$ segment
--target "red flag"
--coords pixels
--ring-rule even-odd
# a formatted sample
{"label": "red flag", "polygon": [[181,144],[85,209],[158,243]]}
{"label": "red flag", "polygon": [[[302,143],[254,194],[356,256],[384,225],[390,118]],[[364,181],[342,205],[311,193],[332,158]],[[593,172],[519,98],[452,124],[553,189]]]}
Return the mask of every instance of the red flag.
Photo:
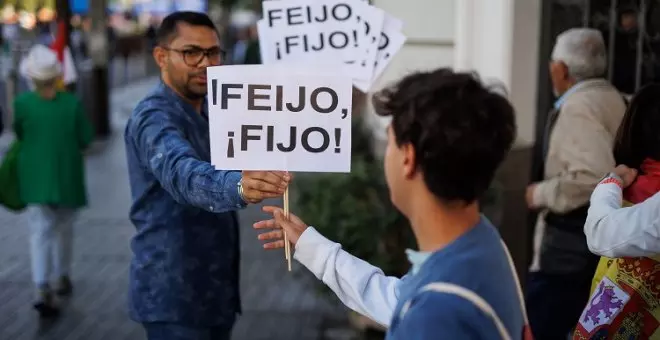
{"label": "red flag", "polygon": [[54,50],[58,56],[58,60],[64,65],[64,53],[67,46],[67,24],[65,20],[58,20],[57,34],[54,41],[51,45],[50,48]]}

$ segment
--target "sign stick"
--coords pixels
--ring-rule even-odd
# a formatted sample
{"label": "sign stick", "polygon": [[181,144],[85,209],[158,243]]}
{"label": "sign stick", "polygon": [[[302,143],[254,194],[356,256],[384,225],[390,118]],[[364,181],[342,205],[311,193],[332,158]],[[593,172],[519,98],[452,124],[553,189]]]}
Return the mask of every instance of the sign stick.
{"label": "sign stick", "polygon": [[[282,231],[284,232],[285,252],[285,258],[287,261],[288,271],[291,272],[291,254],[290,243],[286,231]],[[284,193],[283,199],[284,213],[287,220],[290,219],[289,202],[289,188],[288,185]]]}

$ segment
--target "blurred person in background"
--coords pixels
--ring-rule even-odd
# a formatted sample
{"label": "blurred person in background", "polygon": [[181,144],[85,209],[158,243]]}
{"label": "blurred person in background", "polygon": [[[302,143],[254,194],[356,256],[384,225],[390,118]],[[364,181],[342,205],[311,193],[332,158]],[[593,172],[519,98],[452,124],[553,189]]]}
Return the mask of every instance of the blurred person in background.
{"label": "blurred person in background", "polygon": [[146,39],[147,39],[149,51],[153,51],[157,44],[156,34],[159,25],[158,18],[154,17],[150,17],[152,18],[149,18],[149,23],[146,31],[145,34]]}
{"label": "blurred person in background", "polygon": [[46,22],[39,21],[37,24],[35,28],[37,31],[37,39],[36,41],[40,44],[46,45],[50,45],[53,41],[53,35],[51,31],[51,24],[50,22]]}
{"label": "blurred person in background", "polygon": [[257,64],[261,64],[261,59],[259,41],[258,32],[256,24],[252,24],[248,29],[248,37],[249,39],[247,48],[245,53],[245,57],[243,63],[247,65]]}
{"label": "blurred person in background", "polygon": [[132,12],[126,11],[121,18],[122,19],[116,21],[116,25],[114,27],[114,32],[116,41],[114,46],[115,52],[123,61],[123,80],[128,81],[131,77],[130,72],[131,58],[143,52],[144,44],[144,34],[136,18]]}
{"label": "blurred person in background", "polygon": [[6,5],[2,12],[2,34],[4,42],[8,44],[12,44],[19,36],[20,32],[19,19],[18,15],[14,9],[13,5]]}
{"label": "blurred person in background", "polygon": [[261,60],[258,36],[256,25],[253,24],[248,27],[244,27],[238,28],[237,35],[237,40],[232,49],[231,58],[231,64],[237,64],[247,65],[254,64],[261,64]]}
{"label": "blurred person in background", "polygon": [[229,63],[234,64],[260,64],[260,55],[256,25],[258,17],[254,12],[247,10],[239,10],[232,13],[231,22],[231,30],[233,33],[234,40],[230,48]]}
{"label": "blurred person in background", "polygon": [[639,32],[637,16],[637,11],[631,7],[625,7],[620,11],[618,25],[613,34],[615,34],[613,67],[612,82],[621,92],[632,95],[635,91],[636,71],[638,47],[638,36]]}
{"label": "blurred person in background", "polygon": [[237,27],[236,34],[236,40],[231,50],[230,64],[245,64],[246,54],[250,40],[249,31],[247,27]]}
{"label": "blurred person in background", "polygon": [[612,150],[616,133],[626,109],[625,99],[604,77],[607,66],[607,53],[602,35],[598,30],[587,28],[573,28],[562,33],[557,37],[549,67],[554,93],[558,98],[549,116],[543,141],[544,163],[544,173],[541,180],[528,186],[526,196],[528,208],[540,211],[537,221],[534,238],[534,255],[528,278],[526,302],[532,329],[537,340],[565,339],[575,326],[588,299],[591,282],[599,259],[588,248],[583,229],[587,216],[589,197],[601,178],[615,166]]}
{"label": "blurred person in background", "polygon": [[[62,71],[62,77],[58,78],[56,86],[58,90],[67,90],[71,92],[75,92],[78,78],[78,74],[73,56],[71,50],[68,44],[69,39],[66,33],[66,23],[63,21],[59,21],[57,25],[56,35],[53,37],[49,30],[48,33],[53,39],[43,39],[43,43],[39,43],[40,45],[49,47],[56,55]],[[19,67],[19,72],[27,82],[30,89],[34,90],[36,85],[28,74],[25,67],[30,64],[22,63]]]}
{"label": "blurred person in background", "polygon": [[36,25],[37,35],[37,41],[42,44],[48,46],[53,42],[53,38],[52,29],[54,25],[55,13],[53,10],[46,7],[41,7],[37,12],[37,21]]}
{"label": "blurred person in background", "polygon": [[75,15],[72,19],[72,30],[70,34],[70,47],[72,51],[74,61],[77,63],[86,59],[88,54],[85,33],[83,26],[83,18],[79,15]]}
{"label": "blurred person in background", "polygon": [[[18,95],[14,103],[14,131],[20,143],[18,165],[20,196],[28,206],[27,213],[29,217],[31,262],[33,281],[36,288],[36,298],[34,306],[42,317],[56,316],[59,312],[54,299],[54,293],[65,297],[72,293],[71,270],[73,239],[73,224],[77,211],[87,204],[83,152],[92,141],[92,128],[85,115],[80,101],[72,94],[58,90],[57,84],[62,75],[61,66],[54,51],[42,45],[35,45],[23,62],[25,73],[34,83],[35,90]],[[57,281],[53,290],[50,284],[52,277]]]}

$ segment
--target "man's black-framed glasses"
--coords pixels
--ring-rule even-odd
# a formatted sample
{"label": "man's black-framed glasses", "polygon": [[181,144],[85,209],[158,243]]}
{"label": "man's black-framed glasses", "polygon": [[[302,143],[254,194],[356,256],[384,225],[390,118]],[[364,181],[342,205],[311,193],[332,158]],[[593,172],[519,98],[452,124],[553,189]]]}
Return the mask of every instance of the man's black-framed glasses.
{"label": "man's black-framed glasses", "polygon": [[190,47],[182,49],[175,49],[163,46],[160,46],[165,50],[179,53],[182,57],[184,62],[187,66],[193,67],[197,67],[203,60],[206,57],[211,65],[219,65],[224,61],[226,52],[219,47],[214,47],[207,49],[200,48],[194,47]]}

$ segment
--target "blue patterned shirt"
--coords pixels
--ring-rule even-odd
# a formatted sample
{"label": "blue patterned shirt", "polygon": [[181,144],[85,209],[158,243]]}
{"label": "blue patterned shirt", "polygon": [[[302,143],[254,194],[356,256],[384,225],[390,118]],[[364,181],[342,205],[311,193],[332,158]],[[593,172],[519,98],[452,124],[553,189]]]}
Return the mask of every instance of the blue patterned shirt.
{"label": "blue patterned shirt", "polygon": [[205,102],[201,114],[162,82],[157,88],[137,105],[126,127],[125,141],[133,205],[130,211],[130,219],[138,231],[131,243],[133,255],[130,272],[129,311],[132,318],[139,322],[170,322],[185,325],[205,327],[212,326],[231,326],[240,312],[239,283],[239,234],[236,210],[243,208],[245,204],[238,194],[238,183],[242,174],[237,171],[218,171],[210,163],[209,128]]}

